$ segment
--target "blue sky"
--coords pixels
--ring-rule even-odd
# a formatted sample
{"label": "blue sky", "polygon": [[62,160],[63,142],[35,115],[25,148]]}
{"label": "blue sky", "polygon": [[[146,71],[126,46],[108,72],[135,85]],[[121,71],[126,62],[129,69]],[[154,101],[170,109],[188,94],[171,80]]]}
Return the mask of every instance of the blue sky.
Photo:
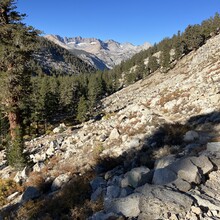
{"label": "blue sky", "polygon": [[18,12],[26,13],[28,16],[25,20],[26,23],[42,31],[46,34],[56,34],[61,36],[74,37],[72,36],[93,37],[104,40],[111,39],[121,42],[130,42],[137,45],[147,42],[153,43],[158,42],[165,37],[170,37],[179,30],[182,31],[190,24],[198,24],[202,21],[212,16],[217,12],[220,12],[220,0],[61,0],[18,0],[17,7]]}

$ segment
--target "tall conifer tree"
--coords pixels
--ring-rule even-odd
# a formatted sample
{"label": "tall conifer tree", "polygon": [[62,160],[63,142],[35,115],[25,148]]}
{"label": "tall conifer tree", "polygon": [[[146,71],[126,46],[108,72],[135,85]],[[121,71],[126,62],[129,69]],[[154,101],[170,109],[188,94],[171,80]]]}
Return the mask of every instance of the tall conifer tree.
{"label": "tall conifer tree", "polygon": [[1,77],[0,86],[0,102],[6,111],[9,122],[10,128],[11,143],[9,144],[8,151],[8,158],[9,164],[17,167],[22,166],[24,160],[22,152],[23,152],[22,129],[22,122],[21,113],[22,107],[27,100],[30,92],[30,81],[31,73],[28,66],[32,53],[36,49],[37,39],[39,32],[29,26],[26,26],[22,21],[25,16],[16,11],[16,0],[1,0],[0,5],[0,79]]}

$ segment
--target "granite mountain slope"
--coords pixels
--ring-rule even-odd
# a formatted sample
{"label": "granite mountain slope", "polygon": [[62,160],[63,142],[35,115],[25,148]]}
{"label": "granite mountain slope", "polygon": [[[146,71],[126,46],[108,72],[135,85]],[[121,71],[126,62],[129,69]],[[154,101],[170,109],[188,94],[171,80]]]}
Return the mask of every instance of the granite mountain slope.
{"label": "granite mountain slope", "polygon": [[45,38],[51,41],[68,50],[72,53],[78,56],[82,59],[88,62],[92,65],[101,70],[114,68],[114,66],[120,64],[121,62],[130,58],[135,54],[150,47],[149,42],[139,46],[135,46],[130,43],[122,43],[122,44],[112,40],[108,40],[104,41],[94,38],[84,38],[80,37],[66,38],[68,37],[63,38],[57,35],[46,35]]}
{"label": "granite mountain slope", "polygon": [[55,74],[57,75],[61,74],[66,75],[85,73],[90,73],[95,71],[95,68],[75,55],[71,54],[69,51],[62,47],[40,36],[39,41],[39,49],[34,55],[33,60],[34,64],[33,65],[35,69],[42,70],[39,72],[42,72],[49,75]]}
{"label": "granite mountain slope", "polygon": [[[17,204],[17,212],[23,208],[32,201],[37,201],[33,211],[38,217],[43,215],[43,210],[53,218],[53,210],[49,210],[48,205],[36,207],[38,203],[47,204],[55,198],[62,200],[72,199],[69,191],[69,197],[62,195],[76,177],[84,178],[88,181],[88,173],[92,172],[94,176],[90,178],[91,192],[89,196],[93,203],[100,201],[103,205],[91,213],[89,219],[93,220],[114,219],[196,219],[220,219],[220,191],[219,187],[220,173],[220,84],[220,34],[208,40],[201,48],[188,54],[178,61],[174,68],[165,74],[157,71],[145,79],[125,88],[102,100],[102,116],[71,128],[63,124],[53,130],[53,134],[37,138],[27,143],[27,151],[33,164],[33,167],[14,174],[14,180],[29,183],[24,191],[8,198],[8,202],[2,211],[8,212],[10,205]],[[0,174],[2,178],[8,178],[11,171],[9,167],[4,166],[4,160],[2,161]],[[77,216],[73,208],[68,213],[70,219]],[[39,175],[43,178],[40,187],[35,178]],[[47,185],[47,191],[42,190],[42,182]],[[57,204],[56,210],[60,208]],[[83,204],[81,208],[85,210]]]}

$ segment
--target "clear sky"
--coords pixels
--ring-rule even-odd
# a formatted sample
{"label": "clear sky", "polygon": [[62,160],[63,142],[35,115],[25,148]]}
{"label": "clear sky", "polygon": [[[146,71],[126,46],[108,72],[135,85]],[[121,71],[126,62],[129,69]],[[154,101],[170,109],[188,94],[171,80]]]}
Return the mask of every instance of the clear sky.
{"label": "clear sky", "polygon": [[170,37],[179,30],[182,31],[190,24],[198,24],[202,21],[212,16],[217,12],[220,13],[220,0],[18,0],[17,9],[20,12],[25,13],[29,16],[25,20],[26,24],[31,25],[47,34],[56,34],[62,36],[73,37],[77,36],[98,38],[102,40],[112,39],[121,42],[130,42],[136,45],[142,44],[149,41],[152,44],[161,40],[165,37]]}

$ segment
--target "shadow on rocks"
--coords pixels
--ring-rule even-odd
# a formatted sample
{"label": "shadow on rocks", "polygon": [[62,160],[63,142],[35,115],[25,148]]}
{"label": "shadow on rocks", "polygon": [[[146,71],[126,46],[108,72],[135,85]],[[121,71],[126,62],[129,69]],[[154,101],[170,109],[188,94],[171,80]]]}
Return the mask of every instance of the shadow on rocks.
{"label": "shadow on rocks", "polygon": [[[192,117],[184,124],[177,123],[173,124],[164,124],[157,128],[155,132],[151,135],[142,140],[142,146],[140,150],[132,149],[123,153],[122,155],[116,158],[112,157],[98,158],[95,168],[82,175],[78,174],[72,174],[70,181],[63,186],[60,190],[53,192],[41,193],[40,197],[36,199],[32,199],[25,203],[18,206],[9,206],[7,209],[1,210],[1,215],[3,219],[69,219],[86,219],[94,213],[103,209],[103,201],[99,201],[93,204],[90,200],[92,191],[90,184],[91,180],[97,175],[103,175],[108,171],[113,170],[117,167],[120,167],[123,173],[127,172],[133,168],[140,166],[145,166],[151,169],[154,168],[155,161],[167,155],[174,154],[178,157],[186,156],[191,154],[195,155],[204,149],[205,145],[214,138],[215,127],[220,124],[220,112],[212,112],[212,113],[194,116]],[[186,138],[187,132],[189,137]]]}

